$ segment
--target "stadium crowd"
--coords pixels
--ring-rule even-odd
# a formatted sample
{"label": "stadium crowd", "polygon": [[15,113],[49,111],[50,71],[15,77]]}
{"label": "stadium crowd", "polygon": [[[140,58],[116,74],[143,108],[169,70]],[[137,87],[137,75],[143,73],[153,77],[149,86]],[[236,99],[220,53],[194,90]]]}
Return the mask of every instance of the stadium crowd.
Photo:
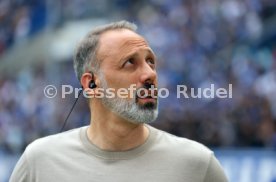
{"label": "stadium crowd", "polygon": [[[275,2],[262,0],[231,0],[221,1],[217,0],[195,1],[191,0],[185,1],[170,1],[152,0],[147,3],[140,1],[116,0],[113,5],[116,10],[116,17],[136,22],[139,28],[138,32],[145,36],[158,56],[159,87],[169,88],[170,94],[169,98],[160,100],[160,114],[157,122],[152,125],[174,134],[196,140],[210,147],[259,147],[276,148],[276,46],[272,44],[275,39],[265,40],[264,29],[266,22],[271,16],[266,13],[268,9],[276,9]],[[10,153],[21,153],[27,144],[37,138],[59,132],[61,126],[67,115],[71,105],[74,101],[74,94],[63,100],[60,95],[52,99],[45,97],[43,91],[45,86],[54,83],[58,85],[70,84],[79,87],[72,66],[72,60],[61,63],[57,63],[59,71],[54,73],[42,64],[29,67],[14,75],[1,75],[0,80],[0,151]],[[0,55],[9,49],[8,48],[24,38],[33,36],[48,25],[45,1],[30,1],[34,4],[23,1],[4,1],[0,2]],[[186,85],[190,88],[204,88],[209,86],[213,84],[217,87],[228,88],[229,83],[233,85],[233,98],[223,99],[218,98],[210,99],[203,98],[199,99],[176,98],[176,85]],[[89,115],[85,100],[82,98],[73,112],[66,127],[68,129],[89,123]],[[74,4],[77,0],[65,0],[61,3]],[[65,18],[63,14],[57,14],[59,20]],[[89,9],[83,7],[83,14]],[[78,16],[72,18],[83,18],[76,12]],[[111,10],[109,17],[114,17]],[[87,1],[82,0],[82,5]]]}

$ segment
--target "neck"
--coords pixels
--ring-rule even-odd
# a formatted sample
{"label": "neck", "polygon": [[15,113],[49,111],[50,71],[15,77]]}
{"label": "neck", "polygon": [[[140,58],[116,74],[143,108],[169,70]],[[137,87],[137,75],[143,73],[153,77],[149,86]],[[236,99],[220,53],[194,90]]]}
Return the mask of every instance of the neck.
{"label": "neck", "polygon": [[[149,133],[148,128],[143,124],[135,124],[125,120],[119,117],[105,108],[97,107],[98,108],[92,112],[90,125],[87,131],[88,138],[92,143],[98,147],[103,150],[114,151],[122,151],[131,149],[143,144],[148,137]],[[105,114],[99,114],[103,112]]]}

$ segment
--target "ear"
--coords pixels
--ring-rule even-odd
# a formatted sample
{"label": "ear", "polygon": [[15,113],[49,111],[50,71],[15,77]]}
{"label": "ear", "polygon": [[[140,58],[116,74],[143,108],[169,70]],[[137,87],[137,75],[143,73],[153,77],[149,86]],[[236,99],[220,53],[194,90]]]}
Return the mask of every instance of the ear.
{"label": "ear", "polygon": [[84,90],[88,90],[89,89],[89,85],[90,81],[94,78],[92,78],[92,74],[87,72],[88,73],[84,73],[82,76],[80,81],[82,86]]}
{"label": "ear", "polygon": [[83,74],[80,81],[84,91],[87,96],[87,97],[92,98],[94,98],[96,94],[97,96],[98,94],[98,89],[97,87],[93,89],[90,88],[89,85],[91,83],[92,79],[96,85],[99,85],[99,80],[96,75],[88,72],[87,72]]}
{"label": "ear", "polygon": [[89,85],[91,81],[92,80],[94,79],[92,75],[93,74],[86,72],[88,73],[84,73],[82,76],[80,81],[83,88],[83,92],[85,97],[89,98],[93,98],[95,94],[93,89],[89,88]]}

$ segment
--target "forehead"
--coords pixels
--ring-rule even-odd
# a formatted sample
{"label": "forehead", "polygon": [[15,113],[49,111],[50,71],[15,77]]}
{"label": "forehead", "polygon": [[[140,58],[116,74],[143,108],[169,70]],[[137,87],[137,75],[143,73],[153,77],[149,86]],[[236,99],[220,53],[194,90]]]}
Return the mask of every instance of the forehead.
{"label": "forehead", "polygon": [[98,58],[101,60],[105,59],[107,57],[111,56],[114,58],[118,58],[130,52],[132,52],[136,50],[137,49],[150,49],[150,48],[146,40],[141,36],[134,32],[130,30],[125,29],[122,29],[118,30],[111,30],[106,32],[101,35],[99,42],[98,54]]}

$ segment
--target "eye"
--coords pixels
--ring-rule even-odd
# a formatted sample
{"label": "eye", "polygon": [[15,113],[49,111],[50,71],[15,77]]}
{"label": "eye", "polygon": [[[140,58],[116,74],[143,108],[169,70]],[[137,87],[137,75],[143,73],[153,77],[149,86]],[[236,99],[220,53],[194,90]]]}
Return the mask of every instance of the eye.
{"label": "eye", "polygon": [[152,67],[155,68],[155,60],[151,58],[149,58],[145,61]]}
{"label": "eye", "polygon": [[123,67],[130,65],[133,65],[134,63],[134,59],[132,58],[128,58],[130,59],[126,59],[128,60],[124,62]]}

